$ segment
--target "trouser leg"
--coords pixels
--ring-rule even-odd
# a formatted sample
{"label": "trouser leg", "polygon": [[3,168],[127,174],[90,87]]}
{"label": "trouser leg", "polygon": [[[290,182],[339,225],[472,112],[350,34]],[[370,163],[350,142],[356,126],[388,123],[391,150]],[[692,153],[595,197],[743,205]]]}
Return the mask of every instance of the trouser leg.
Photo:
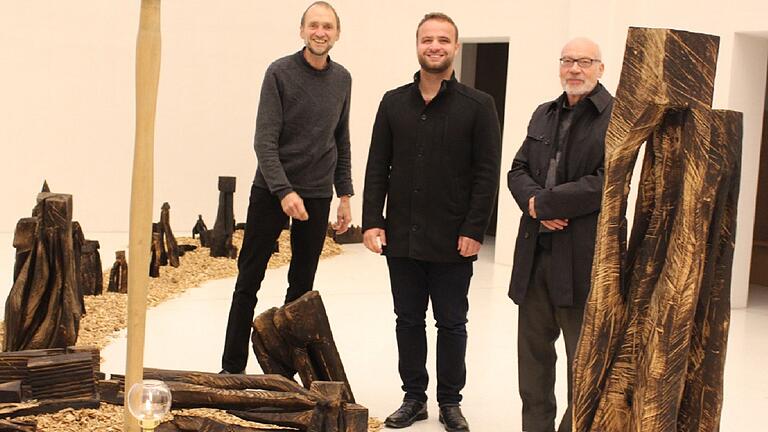
{"label": "trouser leg", "polygon": [[327,230],[330,204],[331,198],[311,198],[302,200],[309,216],[307,221],[292,220],[291,229],[291,251],[292,255],[288,275],[288,287],[285,299],[285,304],[294,301],[312,289],[320,255],[323,248]]}
{"label": "trouser leg", "polygon": [[467,334],[466,325],[469,306],[468,299],[468,291],[474,267],[470,261],[465,263],[430,263],[428,276],[429,292],[432,303],[432,307],[437,329],[437,399],[440,406],[460,404],[462,398],[461,393],[466,381],[466,369],[465,358],[467,343]]}
{"label": "trouser leg", "polygon": [[224,350],[222,357],[222,369],[232,372],[244,370],[247,363],[249,339],[257,296],[275,241],[278,237],[287,218],[283,212],[278,199],[266,190],[253,185],[250,196],[246,226],[242,245],[238,260],[238,275],[232,299],[227,326]]}
{"label": "trouser leg", "polygon": [[559,335],[559,330],[549,296],[546,279],[550,258],[550,251],[540,250],[536,254],[532,276],[525,299],[519,307],[518,336],[518,365],[519,389],[523,407],[523,430],[530,432],[554,432],[554,422],[556,415],[556,402],[554,390],[556,370],[555,366],[557,357],[555,349],[555,342]]}
{"label": "trouser leg", "polygon": [[402,382],[402,389],[405,394],[404,399],[418,400],[423,402],[427,401],[426,391],[429,379],[426,367],[427,345],[425,326],[425,319],[429,298],[426,269],[416,260],[408,258],[387,257],[396,321],[396,335],[399,359],[398,369]]}
{"label": "trouser leg", "polygon": [[558,429],[558,432],[572,432],[572,400],[573,374],[572,369],[573,359],[575,355],[580,334],[583,317],[584,305],[577,306],[562,308],[556,308],[555,313],[558,324],[562,331],[566,348],[568,381],[568,405]]}

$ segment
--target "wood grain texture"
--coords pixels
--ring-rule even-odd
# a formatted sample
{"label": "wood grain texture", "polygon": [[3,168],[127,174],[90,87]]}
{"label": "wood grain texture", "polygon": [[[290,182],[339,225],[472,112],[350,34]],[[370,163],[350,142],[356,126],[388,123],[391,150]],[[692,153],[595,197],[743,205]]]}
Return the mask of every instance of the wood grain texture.
{"label": "wood grain texture", "polygon": [[[732,240],[735,208],[730,208],[729,200],[738,195],[736,160],[740,157],[741,127],[739,114],[714,112],[711,107],[718,47],[718,37],[673,30],[630,28],[621,76],[606,137],[605,183],[593,267],[593,284],[585,310],[584,323],[574,365],[574,431],[622,432],[627,431],[716,430],[722,398],[722,368],[728,321],[722,294],[730,280],[732,255],[722,237]],[[646,146],[631,237],[627,245],[625,219],[631,175],[642,143]],[[691,427],[705,423],[709,426],[700,429]]]}

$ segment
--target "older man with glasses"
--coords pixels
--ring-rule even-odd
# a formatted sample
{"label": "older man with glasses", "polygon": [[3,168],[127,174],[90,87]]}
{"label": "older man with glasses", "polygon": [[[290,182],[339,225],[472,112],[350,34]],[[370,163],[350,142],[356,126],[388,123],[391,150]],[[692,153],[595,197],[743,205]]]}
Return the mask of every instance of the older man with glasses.
{"label": "older man with glasses", "polygon": [[509,295],[519,306],[518,339],[518,363],[519,387],[523,405],[523,430],[529,432],[553,432],[557,410],[554,391],[556,363],[555,342],[563,332],[568,364],[568,406],[559,425],[558,432],[572,431],[571,414],[572,362],[581,328],[584,307],[589,290],[597,222],[601,204],[604,163],[604,140],[614,99],[599,82],[604,70],[599,46],[589,39],[577,38],[568,42],[561,51],[559,74],[564,92],[557,99],[540,105],[532,115],[525,139],[508,174],[508,187],[523,213],[516,242]]}

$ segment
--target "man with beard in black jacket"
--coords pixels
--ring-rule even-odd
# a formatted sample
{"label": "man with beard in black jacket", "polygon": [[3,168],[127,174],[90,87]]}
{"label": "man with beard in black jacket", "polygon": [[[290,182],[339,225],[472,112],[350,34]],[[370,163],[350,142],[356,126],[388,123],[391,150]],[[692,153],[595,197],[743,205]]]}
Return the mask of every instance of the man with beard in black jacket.
{"label": "man with beard in black jacket", "polygon": [[417,54],[421,68],[411,83],[385,93],[376,116],[366,173],[363,206],[364,244],[372,251],[386,255],[394,302],[400,373],[404,398],[402,406],[385,420],[387,427],[402,428],[427,418],[427,384],[425,315],[430,299],[437,325],[437,398],[440,408],[440,420],[450,432],[465,432],[470,430],[459,406],[466,377],[465,357],[467,338],[468,291],[473,269],[494,204],[498,184],[500,157],[500,134],[498,118],[492,96],[458,83],[453,72],[453,59],[459,48],[457,27],[450,17],[439,12],[426,15],[417,28]]}

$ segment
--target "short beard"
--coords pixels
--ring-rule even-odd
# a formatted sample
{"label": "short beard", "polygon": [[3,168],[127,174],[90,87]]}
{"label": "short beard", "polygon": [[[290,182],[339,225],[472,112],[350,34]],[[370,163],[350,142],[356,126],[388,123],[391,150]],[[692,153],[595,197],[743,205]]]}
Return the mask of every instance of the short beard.
{"label": "short beard", "polygon": [[590,87],[588,83],[586,83],[573,87],[569,88],[568,84],[564,83],[562,85],[563,90],[566,94],[572,96],[579,96],[588,94],[595,88],[596,84]]}
{"label": "short beard", "polygon": [[326,44],[326,49],[322,51],[319,51],[313,48],[310,43],[306,43],[305,45],[308,50],[314,55],[319,57],[324,55],[328,53],[332,47],[328,44]]}
{"label": "short beard", "polygon": [[426,60],[419,56],[418,60],[421,67],[424,71],[429,73],[436,74],[440,74],[445,72],[452,66],[452,62],[448,59],[439,64],[435,66],[431,66]]}

